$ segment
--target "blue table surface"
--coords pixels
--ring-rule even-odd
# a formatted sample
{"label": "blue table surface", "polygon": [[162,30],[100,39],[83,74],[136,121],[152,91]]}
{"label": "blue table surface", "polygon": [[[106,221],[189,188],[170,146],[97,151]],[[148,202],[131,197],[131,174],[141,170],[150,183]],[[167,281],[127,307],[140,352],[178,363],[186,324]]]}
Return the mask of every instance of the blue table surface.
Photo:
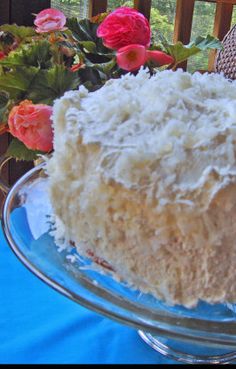
{"label": "blue table surface", "polygon": [[55,291],[40,280],[24,267],[11,250],[6,241],[0,226],[0,364],[125,364],[177,364],[147,346],[138,335],[136,330],[111,320],[84,308]]}

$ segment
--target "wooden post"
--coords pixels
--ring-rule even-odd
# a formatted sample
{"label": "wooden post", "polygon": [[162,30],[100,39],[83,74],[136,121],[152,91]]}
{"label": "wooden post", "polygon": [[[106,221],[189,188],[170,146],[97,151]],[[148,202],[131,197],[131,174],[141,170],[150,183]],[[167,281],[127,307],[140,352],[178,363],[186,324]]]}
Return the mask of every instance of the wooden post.
{"label": "wooden post", "polygon": [[35,0],[31,1],[23,0],[11,0],[11,23],[15,23],[19,25],[31,26],[33,23],[34,18],[33,14],[36,14],[43,9],[51,7],[50,6],[50,0]]}
{"label": "wooden post", "polygon": [[[195,0],[177,0],[176,3],[176,13],[174,29],[174,36],[173,41],[175,42],[180,41],[184,44],[188,44],[190,42],[192,25],[193,16],[194,10]],[[187,62],[183,62],[177,67],[182,67],[185,71],[187,67]]]}
{"label": "wooden post", "polygon": [[92,17],[100,13],[106,12],[107,8],[107,0],[90,0],[89,3],[89,17]]}
{"label": "wooden post", "polygon": [[[219,39],[219,40],[223,40],[224,37],[230,29],[233,11],[233,7],[236,3],[236,0],[217,0],[215,16],[214,25],[213,35]],[[215,61],[216,51],[212,50],[209,55],[208,65],[208,69],[209,71],[213,71],[214,69],[214,65]]]}
{"label": "wooden post", "polygon": [[236,0],[214,0],[216,1],[214,2],[227,4],[236,5]]}
{"label": "wooden post", "polygon": [[152,0],[134,0],[134,8],[138,10],[144,15],[145,15],[148,20],[150,19],[151,10]]}
{"label": "wooden post", "polygon": [[1,0],[0,3],[0,25],[6,23],[8,23],[10,18],[10,0]]}

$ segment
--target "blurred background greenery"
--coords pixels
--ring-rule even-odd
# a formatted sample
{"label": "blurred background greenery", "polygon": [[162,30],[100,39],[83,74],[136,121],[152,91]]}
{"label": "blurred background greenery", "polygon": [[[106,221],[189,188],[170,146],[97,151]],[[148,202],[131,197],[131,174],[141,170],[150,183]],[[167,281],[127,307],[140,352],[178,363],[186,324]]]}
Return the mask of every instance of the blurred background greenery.
{"label": "blurred background greenery", "polygon": [[[152,0],[152,7],[150,23],[152,30],[152,34],[154,38],[158,30],[170,41],[172,41],[173,35],[175,14],[176,4],[176,0]],[[207,3],[196,1],[195,6],[191,39],[193,39],[198,36],[205,36],[213,33],[213,28],[215,9],[215,3]],[[58,8],[66,14],[66,16],[71,17],[84,18],[88,16],[88,0],[51,0],[52,7]],[[196,70],[206,70],[208,63],[208,52],[204,53],[201,53],[189,59],[188,64],[188,69],[191,73]],[[108,9],[111,10],[121,6],[133,6],[133,1],[117,0],[108,0]],[[235,8],[232,21],[232,25],[236,23],[236,10]]]}

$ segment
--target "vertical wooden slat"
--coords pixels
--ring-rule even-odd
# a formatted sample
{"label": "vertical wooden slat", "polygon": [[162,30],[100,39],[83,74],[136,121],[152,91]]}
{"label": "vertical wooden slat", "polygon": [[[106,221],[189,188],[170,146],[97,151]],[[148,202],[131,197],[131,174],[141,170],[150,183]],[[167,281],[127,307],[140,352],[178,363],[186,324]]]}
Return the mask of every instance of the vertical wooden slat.
{"label": "vertical wooden slat", "polygon": [[10,0],[1,0],[0,3],[0,24],[8,23],[10,18]]}
{"label": "vertical wooden slat", "polygon": [[219,0],[217,2],[215,15],[214,30],[213,32],[215,37],[218,37],[221,41],[223,38],[229,30],[230,29],[233,11],[233,5],[236,4],[236,0],[233,1],[231,0],[231,3],[227,2],[226,4],[226,0],[222,1],[223,0],[219,1]]}
{"label": "vertical wooden slat", "polygon": [[[222,1],[217,0],[215,16],[214,25],[213,35],[219,39],[222,40],[228,31],[230,30],[233,11],[233,4],[236,4],[236,0],[230,0],[230,2],[225,0],[220,0]],[[213,71],[214,69],[215,55],[216,57],[216,51],[212,50],[209,55],[208,68],[209,71]]]}
{"label": "vertical wooden slat", "polygon": [[[187,44],[190,42],[191,34],[192,24],[194,9],[195,0],[177,0],[176,3],[176,12],[174,30],[174,36],[173,41],[175,42],[180,41],[184,43],[182,44]],[[179,67],[183,68],[185,71],[187,67],[187,62],[183,63],[179,64],[178,68]]]}
{"label": "vertical wooden slat", "polygon": [[236,0],[196,0],[199,2],[203,2],[218,3],[224,3],[231,4],[235,5],[236,4]]}
{"label": "vertical wooden slat", "polygon": [[49,8],[50,6],[51,1],[49,0],[35,0],[31,1],[25,0],[11,0],[11,23],[16,23],[19,25],[31,26],[33,23],[34,18],[33,14],[36,14],[43,9]]}
{"label": "vertical wooden slat", "polygon": [[[0,3],[0,25],[2,24],[9,23],[10,19],[10,0],[1,0]],[[5,134],[0,136],[0,156],[4,154],[8,146],[9,139],[8,134]],[[8,182],[9,180],[9,167],[5,166],[2,172],[3,177],[4,181]],[[3,202],[4,197],[0,190],[0,212],[1,210],[1,205]]]}
{"label": "vertical wooden slat", "polygon": [[217,3],[222,3],[235,5],[236,4],[236,0],[216,0]]}
{"label": "vertical wooden slat", "polygon": [[107,8],[107,0],[89,0],[89,17],[92,17],[100,13],[106,12]]}
{"label": "vertical wooden slat", "polygon": [[148,19],[150,19],[151,10],[152,0],[134,0],[134,8],[138,10]]}

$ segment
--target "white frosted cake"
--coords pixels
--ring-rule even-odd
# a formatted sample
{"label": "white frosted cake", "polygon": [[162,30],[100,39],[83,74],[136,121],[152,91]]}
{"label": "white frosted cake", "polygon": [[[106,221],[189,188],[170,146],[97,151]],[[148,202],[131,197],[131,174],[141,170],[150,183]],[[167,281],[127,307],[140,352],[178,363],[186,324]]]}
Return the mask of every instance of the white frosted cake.
{"label": "white frosted cake", "polygon": [[194,307],[200,299],[211,303],[236,301],[236,86],[236,82],[230,82],[218,74],[191,74],[181,71],[161,71],[151,78],[145,70],[141,70],[137,76],[129,75],[107,82],[105,86],[95,92],[90,93],[82,86],[79,91],[71,91],[55,102],[53,119],[54,125],[54,154],[47,164],[50,196],[55,213],[58,218],[58,232],[76,245],[80,254],[94,256],[111,267],[117,277],[143,292],[147,292],[168,303]]}

